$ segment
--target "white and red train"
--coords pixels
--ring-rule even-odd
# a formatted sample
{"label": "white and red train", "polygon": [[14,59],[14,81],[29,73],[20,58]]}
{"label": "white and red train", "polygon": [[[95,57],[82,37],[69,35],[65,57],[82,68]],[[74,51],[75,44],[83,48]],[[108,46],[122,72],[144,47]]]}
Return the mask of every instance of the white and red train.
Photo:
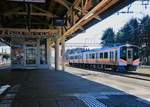
{"label": "white and red train", "polygon": [[86,51],[79,52],[75,52],[68,55],[68,59],[69,65],[73,66],[77,66],[86,68],[90,68],[101,69],[110,68],[116,71],[125,71],[136,70],[139,65],[140,62],[139,57],[139,48],[137,46],[133,45],[122,45],[120,46],[108,47],[104,48],[94,49]]}

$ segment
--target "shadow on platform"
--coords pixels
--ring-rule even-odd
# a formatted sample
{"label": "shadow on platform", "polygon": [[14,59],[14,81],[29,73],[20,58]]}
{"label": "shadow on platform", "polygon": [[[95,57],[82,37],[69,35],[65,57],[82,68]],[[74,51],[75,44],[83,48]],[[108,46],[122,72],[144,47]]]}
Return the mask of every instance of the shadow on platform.
{"label": "shadow on platform", "polygon": [[[72,74],[63,71],[45,70],[14,70],[12,71],[8,69],[5,69],[0,71],[0,85],[8,84],[12,87],[9,89],[4,97],[0,99],[1,100],[0,105],[6,105],[10,104],[11,106],[8,107],[103,107],[99,105],[105,105],[107,107],[149,107],[150,103],[144,100],[128,94],[126,93],[111,87],[98,83],[88,80]],[[92,106],[93,104],[97,106]]]}

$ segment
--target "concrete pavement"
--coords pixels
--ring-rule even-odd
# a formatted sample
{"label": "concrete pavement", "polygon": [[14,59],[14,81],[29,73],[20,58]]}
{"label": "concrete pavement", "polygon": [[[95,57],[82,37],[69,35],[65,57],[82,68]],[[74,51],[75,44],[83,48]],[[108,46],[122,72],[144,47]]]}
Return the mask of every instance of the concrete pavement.
{"label": "concrete pavement", "polygon": [[[0,98],[0,107],[149,107],[150,103],[147,101],[143,99],[129,94],[125,92],[111,86],[106,85],[105,83],[99,82],[99,78],[107,78],[107,75],[102,75],[101,77],[97,77],[98,74],[94,74],[90,70],[91,73],[76,69],[77,68],[67,68],[65,72],[61,71],[47,70],[14,70],[12,71],[8,69],[6,69],[0,72],[1,73],[0,78],[0,84],[8,84],[12,87],[7,91],[7,93],[1,97]],[[109,84],[113,84],[110,80]],[[90,75],[96,75],[94,76],[90,77],[92,76]]]}

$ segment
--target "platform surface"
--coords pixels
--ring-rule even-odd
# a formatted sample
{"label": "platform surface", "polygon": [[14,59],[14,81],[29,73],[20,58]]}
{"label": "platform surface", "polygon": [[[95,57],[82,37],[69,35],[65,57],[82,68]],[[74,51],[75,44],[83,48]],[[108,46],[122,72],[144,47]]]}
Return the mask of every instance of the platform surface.
{"label": "platform surface", "polygon": [[6,94],[0,97],[0,107],[150,107],[150,103],[142,99],[132,95],[130,95],[124,92],[114,88],[86,79],[68,72],[63,71],[45,70],[14,70],[12,71],[8,69],[4,69],[6,70],[0,71],[0,85],[9,84],[11,87],[7,92]]}

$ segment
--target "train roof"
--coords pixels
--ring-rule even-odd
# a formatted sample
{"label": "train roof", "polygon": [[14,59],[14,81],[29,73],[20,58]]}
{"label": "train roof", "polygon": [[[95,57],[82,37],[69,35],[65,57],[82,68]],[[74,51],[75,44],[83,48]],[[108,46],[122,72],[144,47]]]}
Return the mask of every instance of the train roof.
{"label": "train roof", "polygon": [[114,49],[118,49],[125,46],[127,47],[132,46],[139,48],[137,47],[139,46],[128,44],[124,45],[118,45],[110,47],[97,48],[89,50],[84,50],[80,52],[76,53],[71,53],[74,54],[80,54],[84,52],[86,53],[87,52],[91,52],[102,51]]}
{"label": "train roof", "polygon": [[97,48],[85,51],[81,51],[84,52],[90,52],[103,51],[113,49],[118,49],[125,46],[127,47],[132,46],[139,48],[137,47],[139,46],[128,44],[124,45],[121,45],[109,47]]}

